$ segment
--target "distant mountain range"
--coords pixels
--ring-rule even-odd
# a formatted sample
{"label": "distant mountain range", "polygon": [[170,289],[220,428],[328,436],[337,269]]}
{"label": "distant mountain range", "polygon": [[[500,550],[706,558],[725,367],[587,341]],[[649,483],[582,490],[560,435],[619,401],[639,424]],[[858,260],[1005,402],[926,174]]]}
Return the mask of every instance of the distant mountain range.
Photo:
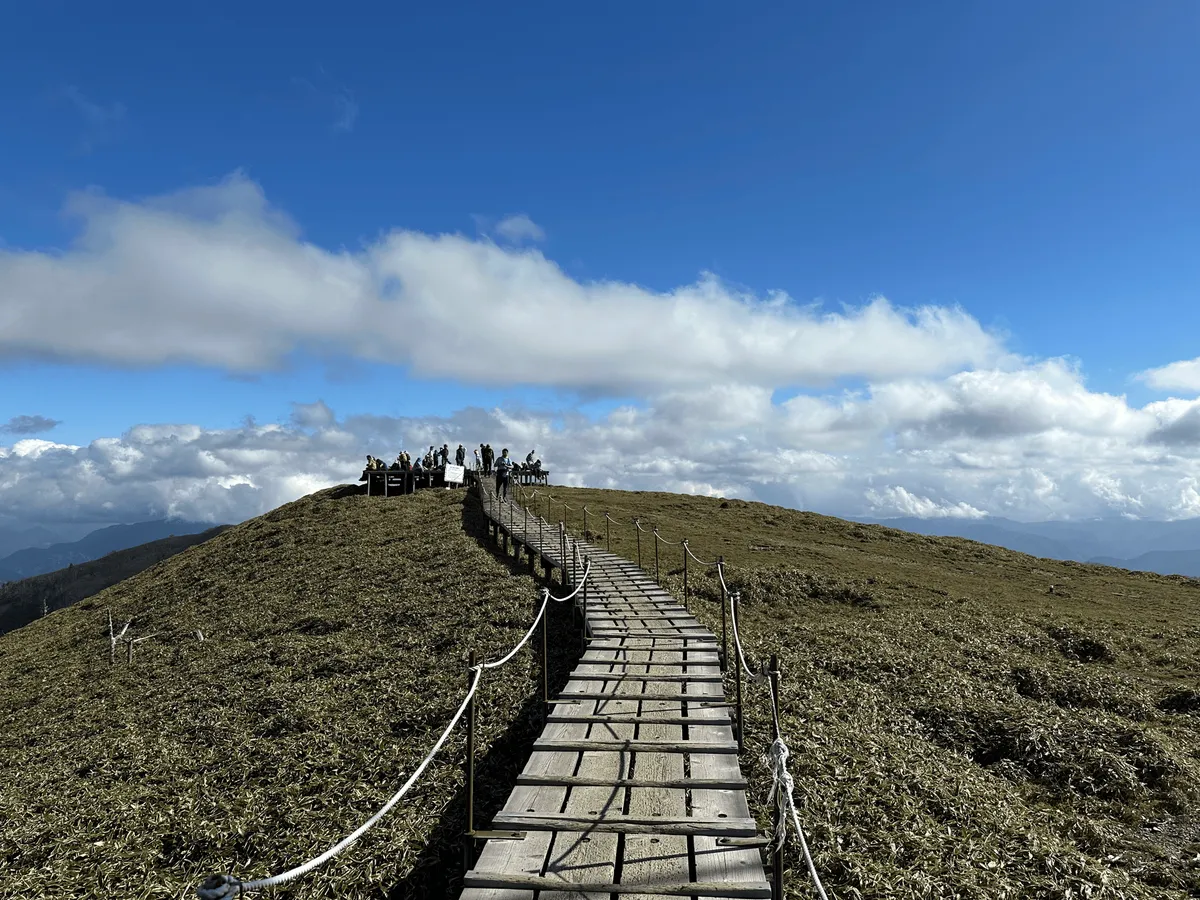
{"label": "distant mountain range", "polygon": [[63,535],[42,526],[36,526],[24,529],[0,526],[0,559],[22,549],[37,547],[44,548],[56,542],[61,542],[65,540]]}
{"label": "distant mountain range", "polygon": [[1200,518],[1170,522],[1122,519],[1104,519],[1023,523],[1000,517],[973,519],[922,519],[914,517],[881,518],[851,517],[856,521],[871,523],[932,536],[957,536],[1041,557],[1094,563],[1163,574],[1177,574],[1200,577]]}
{"label": "distant mountain range", "polygon": [[44,609],[49,612],[70,606],[138,573],[190,547],[214,537],[232,526],[222,525],[199,533],[176,535],[107,554],[101,558],[76,564],[71,567],[0,585],[0,634],[20,628],[38,618]]}
{"label": "distant mountain range", "polygon": [[[25,546],[0,558],[0,583],[9,582],[47,573],[100,558],[110,553],[176,535],[192,535],[211,529],[213,524],[163,519],[139,523],[114,525],[98,529],[73,542],[52,543],[47,546]],[[28,540],[32,531],[36,537],[41,533],[35,528],[18,531],[10,529],[6,532],[0,532],[0,538],[7,534],[10,540]],[[46,533],[54,536],[48,529],[40,529]]]}

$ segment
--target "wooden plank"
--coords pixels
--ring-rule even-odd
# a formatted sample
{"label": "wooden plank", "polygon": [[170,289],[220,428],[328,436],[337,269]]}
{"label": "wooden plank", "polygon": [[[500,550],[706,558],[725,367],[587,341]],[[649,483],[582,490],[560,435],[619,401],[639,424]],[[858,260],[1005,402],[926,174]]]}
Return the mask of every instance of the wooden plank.
{"label": "wooden plank", "polygon": [[671,682],[708,682],[723,683],[723,676],[719,673],[674,673],[670,674],[654,673],[604,672],[582,672],[577,670],[569,677],[574,681],[648,681]]}
{"label": "wooden plank", "polygon": [[604,715],[558,714],[549,716],[546,721],[554,722],[618,724],[657,724],[674,725],[695,724],[699,719],[678,716],[642,715]]}
{"label": "wooden plank", "polygon": [[[534,786],[580,786],[643,787],[682,790],[742,790],[748,785],[742,777],[732,778],[702,779],[678,777],[662,781],[645,778],[621,779],[600,779],[583,776],[561,776],[520,774],[515,782],[519,785]],[[678,759],[678,755],[672,755],[672,759]]]}
{"label": "wooden plank", "polygon": [[[541,831],[579,831],[589,833],[616,833],[650,835],[707,835],[715,837],[752,837],[757,835],[757,825],[752,818],[734,819],[730,818],[706,819],[686,816],[674,819],[615,814],[605,814],[597,816],[582,816],[509,813],[501,812],[496,815],[492,824],[493,829],[509,829]],[[650,791],[663,796],[667,792],[660,789],[637,788],[631,790]],[[679,792],[680,801],[684,802],[683,792]]]}
{"label": "wooden plank", "polygon": [[644,740],[600,740],[590,738],[580,740],[559,740],[540,738],[535,741],[533,749],[548,751],[665,752],[674,753],[729,753],[736,754],[738,750],[736,742],[707,742],[691,741],[663,742]]}
{"label": "wooden plank", "polygon": [[739,882],[728,883],[710,882],[687,882],[668,884],[625,884],[568,881],[552,876],[538,878],[520,875],[494,876],[471,871],[464,876],[464,884],[470,887],[514,887],[545,892],[580,891],[587,897],[606,898],[613,894],[641,894],[651,896],[669,896],[717,898],[721,900],[771,900],[771,887],[765,880],[757,883]]}

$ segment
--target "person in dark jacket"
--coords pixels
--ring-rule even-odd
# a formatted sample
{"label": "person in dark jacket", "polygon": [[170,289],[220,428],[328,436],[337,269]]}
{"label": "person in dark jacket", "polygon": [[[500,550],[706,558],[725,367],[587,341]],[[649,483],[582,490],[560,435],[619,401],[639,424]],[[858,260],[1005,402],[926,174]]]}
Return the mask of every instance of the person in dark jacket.
{"label": "person in dark jacket", "polygon": [[466,452],[464,447],[460,442],[455,453],[455,464],[459,466],[465,466]]}
{"label": "person in dark jacket", "polygon": [[509,456],[509,452],[506,448],[502,450],[502,456],[496,460],[495,468],[496,488],[497,495],[502,499],[507,498],[510,478],[514,463]]}

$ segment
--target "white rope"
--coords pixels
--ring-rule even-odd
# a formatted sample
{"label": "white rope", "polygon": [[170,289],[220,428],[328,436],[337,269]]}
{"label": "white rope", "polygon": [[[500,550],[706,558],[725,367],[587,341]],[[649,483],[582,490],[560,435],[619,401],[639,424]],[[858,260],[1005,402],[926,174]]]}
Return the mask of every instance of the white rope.
{"label": "white rope", "polygon": [[690,549],[687,539],[683,539],[682,545],[688,555],[697,563],[705,567],[711,567],[717,565],[718,561],[706,562],[695,556]]}
{"label": "white rope", "polygon": [[234,897],[239,897],[248,892],[259,891],[292,881],[335,857],[355,842],[381,819],[413,786],[447,740],[451,732],[463,715],[476,692],[482,676],[482,667],[478,666],[472,668],[475,674],[471,686],[457,711],[431,750],[402,787],[387,801],[383,807],[355,831],[321,855],[280,875],[249,882],[244,882],[231,875],[211,875],[197,890],[198,900],[227,900]]}
{"label": "white rope", "polygon": [[822,900],[828,899],[817,871],[801,825],[793,794],[794,788],[794,780],[787,768],[787,762],[790,752],[782,738],[775,738],[770,749],[770,760],[773,777],[771,791],[778,809],[786,813],[779,816],[776,833],[773,839],[773,844],[777,850],[782,849],[787,837],[788,823],[789,819],[800,843],[815,889]]}
{"label": "white rope", "polygon": [[506,655],[501,659],[494,662],[486,662],[482,664],[482,669],[492,669],[501,667],[513,658],[529,640],[534,633],[546,610],[549,598],[548,590],[543,589],[543,600],[540,609],[529,630],[517,645]]}
{"label": "white rope", "polygon": [[740,592],[729,592],[729,599],[731,614],[731,621],[735,647],[739,661],[748,678],[754,681],[762,681],[768,678],[765,668],[755,671],[746,660],[740,640],[736,608],[735,597],[740,597]]}

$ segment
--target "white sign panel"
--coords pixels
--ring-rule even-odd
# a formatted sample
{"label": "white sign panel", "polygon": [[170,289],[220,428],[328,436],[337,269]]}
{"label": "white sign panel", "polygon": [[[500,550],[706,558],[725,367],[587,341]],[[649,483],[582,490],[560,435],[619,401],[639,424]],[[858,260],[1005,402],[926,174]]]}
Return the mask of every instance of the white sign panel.
{"label": "white sign panel", "polygon": [[444,478],[447,483],[455,483],[459,484],[463,483],[465,476],[465,466],[447,464],[445,467]]}

